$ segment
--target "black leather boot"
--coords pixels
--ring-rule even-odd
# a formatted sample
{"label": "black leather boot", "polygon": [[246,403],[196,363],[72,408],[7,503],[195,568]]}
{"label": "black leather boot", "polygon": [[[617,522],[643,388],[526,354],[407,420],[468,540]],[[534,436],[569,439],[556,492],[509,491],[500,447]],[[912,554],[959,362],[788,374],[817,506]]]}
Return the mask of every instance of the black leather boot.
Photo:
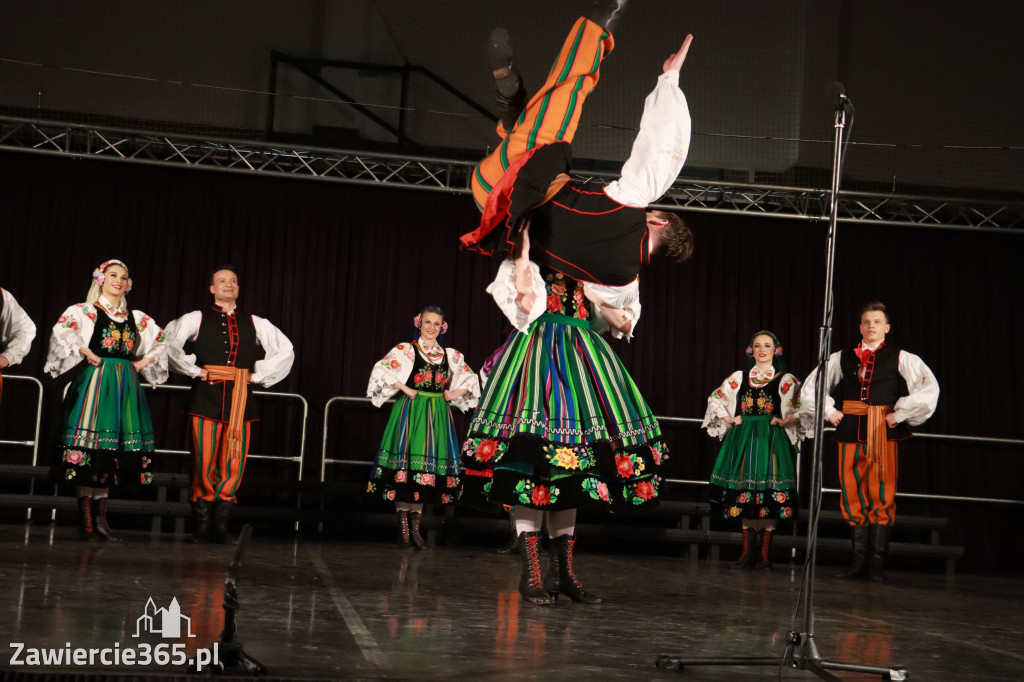
{"label": "black leather boot", "polygon": [[109,542],[121,542],[122,540],[114,535],[107,522],[106,517],[108,501],[106,496],[101,498],[93,498],[92,503],[93,520],[97,536]]}
{"label": "black leather boot", "polygon": [[237,544],[237,538],[231,535],[228,529],[228,520],[233,502],[218,501],[213,503],[212,522],[212,539],[214,543],[233,545]]}
{"label": "black leather boot", "polygon": [[869,526],[872,546],[870,559],[869,574],[870,579],[877,582],[884,582],[886,579],[883,570],[884,564],[888,549],[891,525],[884,525],[874,524]]}
{"label": "black leather boot", "polygon": [[855,525],[851,527],[852,531],[852,539],[854,556],[850,565],[846,571],[838,574],[837,577],[851,579],[864,577],[867,573],[868,563],[868,556],[869,528],[865,525]]}
{"label": "black leather boot", "polygon": [[193,520],[193,532],[191,542],[197,544],[205,544],[210,542],[210,526],[212,506],[211,502],[203,500],[196,500],[191,503],[192,516]]}
{"label": "black leather boot", "polygon": [[519,537],[513,533],[506,545],[496,551],[501,554],[512,554],[520,552]]}
{"label": "black leather boot", "polygon": [[409,515],[409,510],[398,510],[397,514],[399,522],[399,531],[398,543],[402,549],[412,550],[413,546],[411,540],[411,533]]}
{"label": "black leather boot", "polygon": [[488,64],[495,81],[496,99],[499,111],[499,117],[506,131],[511,132],[526,104],[526,91],[514,61],[512,43],[509,35],[505,29],[500,27],[494,29],[488,38],[487,51]]}
{"label": "black leather boot", "polygon": [[761,549],[759,557],[759,564],[762,569],[767,570],[772,570],[773,566],[771,562],[771,542],[776,530],[767,528],[762,531]]}
{"label": "black leather boot", "polygon": [[574,569],[574,547],[576,539],[575,534],[571,535],[566,534],[552,539],[552,556],[556,575],[549,580],[548,591],[567,595],[572,601],[586,603],[598,603],[602,601],[600,597],[585,590],[575,574]]}
{"label": "black leather boot", "polygon": [[544,586],[541,570],[539,552],[540,532],[524,532],[519,535],[519,540],[522,550],[523,563],[521,578],[519,584],[519,591],[524,602],[537,605],[551,605],[552,601],[551,596]]}
{"label": "black leather boot", "polygon": [[755,566],[757,559],[756,542],[757,534],[757,530],[752,528],[742,528],[743,541],[742,552],[735,565],[742,568],[751,568]]}
{"label": "black leather boot", "polygon": [[428,545],[420,534],[420,524],[422,516],[422,512],[409,511],[409,538],[413,546],[418,550],[424,550],[428,549]]}
{"label": "black leather boot", "polygon": [[586,13],[585,17],[612,33],[625,8],[628,0],[592,0],[590,10]]}
{"label": "black leather boot", "polygon": [[95,541],[97,538],[92,507],[91,505],[92,501],[92,497],[79,497],[78,502],[80,529],[81,538],[86,541]]}

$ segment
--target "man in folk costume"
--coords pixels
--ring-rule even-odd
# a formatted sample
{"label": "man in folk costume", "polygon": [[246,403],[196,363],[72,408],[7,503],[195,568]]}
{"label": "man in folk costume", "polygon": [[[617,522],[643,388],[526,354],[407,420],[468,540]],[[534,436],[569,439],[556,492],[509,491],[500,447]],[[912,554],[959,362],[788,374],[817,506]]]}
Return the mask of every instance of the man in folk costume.
{"label": "man in folk costume", "polygon": [[[862,310],[860,325],[861,341],[855,348],[832,353],[826,368],[826,404],[821,411],[825,419],[836,428],[834,437],[838,444],[842,513],[852,528],[854,557],[848,570],[839,576],[846,578],[868,577],[876,581],[885,581],[883,566],[888,547],[890,529],[895,520],[895,500],[898,464],[898,443],[912,436],[910,427],[920,425],[934,413],[939,395],[939,386],[933,373],[918,356],[886,343],[885,337],[891,328],[885,305],[878,301],[867,304]],[[813,419],[816,413],[817,373],[814,369],[801,390],[801,413],[806,431],[813,430]],[[829,393],[838,386],[841,403],[839,410]]]}
{"label": "man in folk costume", "polygon": [[9,292],[0,287],[0,395],[2,395],[2,372],[11,366],[20,363],[30,350],[31,343],[36,334],[36,327],[28,315]]}
{"label": "man in folk costume", "polygon": [[[586,98],[598,82],[601,62],[615,47],[611,29],[621,12],[626,0],[599,0],[591,12],[575,21],[543,86],[527,103],[522,78],[517,71],[508,34],[497,28],[490,37],[489,56],[501,117],[497,130],[503,142],[476,167],[471,182],[474,198],[483,215],[477,229],[460,237],[461,246],[484,253],[519,252],[524,225],[530,226],[531,260],[575,279],[609,288],[590,291],[614,308],[625,308],[624,301],[635,299],[640,265],[649,263],[651,253],[664,253],[676,260],[687,259],[693,250],[692,232],[677,215],[645,208],[664,194],[679,175],[686,158],[691,134],[691,122],[686,99],[678,85],[680,71],[693,37],[688,35],[679,51],[667,58],[654,90],[646,98],[640,129],[619,179],[605,186],[598,181],[582,182],[570,180],[571,146]],[[502,272],[511,271],[513,260],[507,260]]]}
{"label": "man in folk costume", "polygon": [[[191,476],[191,500],[194,523],[193,542],[234,543],[227,527],[228,517],[243,475],[251,437],[251,423],[257,419],[250,400],[254,383],[268,388],[286,377],[294,361],[293,343],[276,327],[261,316],[242,314],[237,307],[239,285],[236,273],[229,267],[212,273],[210,288],[215,304],[205,309],[191,312],[171,322],[165,330],[168,337],[170,366],[176,371],[194,379],[189,408],[193,445],[194,465]],[[191,355],[185,352],[185,343],[191,343]]]}

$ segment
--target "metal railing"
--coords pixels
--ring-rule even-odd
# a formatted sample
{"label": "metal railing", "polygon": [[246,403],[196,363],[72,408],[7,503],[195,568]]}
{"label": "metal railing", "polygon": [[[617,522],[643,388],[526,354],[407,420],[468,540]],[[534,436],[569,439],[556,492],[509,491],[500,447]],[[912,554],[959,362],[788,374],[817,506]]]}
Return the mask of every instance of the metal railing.
{"label": "metal railing", "polygon": [[[32,448],[32,466],[38,466],[39,438],[43,405],[43,385],[37,378],[23,375],[4,375],[3,381],[26,381],[35,385],[37,389],[37,396],[35,422],[32,440],[14,440],[4,439],[0,440],[0,445],[12,445]],[[29,495],[35,494],[35,479],[29,481]],[[26,520],[32,520],[32,510],[30,506],[26,511]]]}
{"label": "metal railing", "polygon": [[[333,458],[328,457],[328,422],[331,405],[337,402],[360,403],[369,403],[370,399],[363,397],[337,396],[332,398],[326,403],[324,411],[321,470],[321,482],[325,481],[326,467],[329,464],[360,465],[366,466],[371,465],[373,461]],[[1024,505],[1024,500],[1001,498],[943,495],[927,493],[897,492],[896,497],[911,499],[951,502],[976,502],[990,504]],[[1004,445],[1024,447],[1024,440],[948,434],[916,433],[915,438],[963,443],[994,445]],[[660,423],[702,424],[703,420],[699,418],[655,416]],[[683,485],[708,486],[708,480],[698,480],[666,478],[664,482]],[[833,488],[823,488],[821,492],[838,494],[841,490]],[[800,457],[798,445],[796,466],[799,473]],[[825,429],[826,434],[835,429]]]}

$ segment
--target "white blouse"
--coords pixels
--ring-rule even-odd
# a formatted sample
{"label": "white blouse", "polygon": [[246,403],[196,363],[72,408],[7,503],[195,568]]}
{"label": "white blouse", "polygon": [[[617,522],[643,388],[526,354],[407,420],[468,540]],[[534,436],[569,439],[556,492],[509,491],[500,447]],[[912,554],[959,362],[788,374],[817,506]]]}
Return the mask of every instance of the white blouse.
{"label": "white blouse", "polygon": [[[257,345],[265,350],[265,358],[255,361],[250,378],[251,382],[267,388],[283,380],[289,373],[295,358],[293,345],[283,332],[267,320],[255,315],[251,315],[255,328]],[[185,342],[193,342],[197,339],[202,321],[202,312],[197,310],[186,314],[170,322],[166,328],[170,366],[174,371],[192,378],[198,377],[202,368],[196,364],[196,354],[186,354],[184,348]]]}
{"label": "white blouse", "polygon": [[[712,437],[723,439],[732,426],[724,421],[725,417],[735,416],[738,396],[743,378],[743,372],[737,369],[708,397],[706,411],[702,425]],[[779,417],[785,419],[798,411],[800,404],[797,398],[799,394],[799,383],[795,376],[790,373],[785,373],[780,380],[779,391],[782,402]],[[791,443],[795,444],[802,437],[800,423],[796,421],[783,428]]]}
{"label": "white blouse", "polygon": [[[367,389],[367,396],[375,407],[379,407],[400,391],[392,385],[399,383],[407,384],[414,365],[415,349],[415,342],[399,343],[393,348],[379,361],[373,366]],[[447,390],[454,391],[466,389],[465,393],[450,402],[455,407],[464,412],[477,406],[481,393],[479,377],[466,363],[463,354],[456,350],[447,347],[445,351],[452,376]]]}
{"label": "white blouse", "polygon": [[36,334],[36,326],[14,297],[7,291],[0,287],[0,296],[3,300],[2,311],[0,311],[0,350],[11,366],[21,362],[30,349],[31,343]]}
{"label": "white blouse", "polygon": [[[127,321],[128,313],[125,300],[116,308],[102,295],[94,304],[82,303],[76,304],[66,309],[52,329],[44,372],[56,377],[70,370],[82,362],[84,358],[79,349],[88,346],[93,334],[97,317],[97,308],[101,307],[111,318],[119,322]],[[153,319],[140,310],[132,309],[131,313],[139,334],[139,342],[134,351],[136,358],[154,358],[140,373],[149,384],[162,384],[168,379],[167,348],[166,339],[161,329]]]}

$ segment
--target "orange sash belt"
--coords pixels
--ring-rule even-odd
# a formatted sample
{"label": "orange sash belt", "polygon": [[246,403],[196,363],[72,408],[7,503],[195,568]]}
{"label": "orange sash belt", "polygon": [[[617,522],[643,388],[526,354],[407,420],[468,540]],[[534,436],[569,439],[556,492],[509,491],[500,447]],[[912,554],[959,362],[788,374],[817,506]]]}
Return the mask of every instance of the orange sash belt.
{"label": "orange sash belt", "polygon": [[242,455],[243,448],[245,407],[248,393],[248,387],[251,371],[230,366],[222,366],[208,365],[204,367],[208,372],[208,381],[233,381],[232,404],[228,424],[227,436],[228,458],[234,460],[239,460]]}
{"label": "orange sash belt", "polygon": [[886,415],[894,411],[892,405],[872,405],[859,401],[843,401],[842,411],[845,415],[862,416],[867,416],[866,448],[868,460],[878,467],[883,478],[888,475],[886,461],[887,428]]}

